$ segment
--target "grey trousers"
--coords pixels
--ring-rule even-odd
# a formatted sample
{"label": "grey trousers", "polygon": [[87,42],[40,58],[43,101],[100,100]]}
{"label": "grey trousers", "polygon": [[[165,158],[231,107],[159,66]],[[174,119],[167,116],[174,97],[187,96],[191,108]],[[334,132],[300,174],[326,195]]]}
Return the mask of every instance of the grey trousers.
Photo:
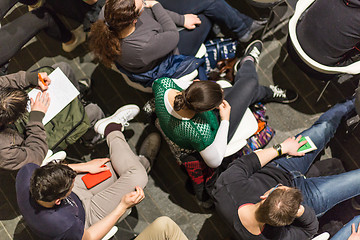
{"label": "grey trousers", "polygon": [[135,155],[126,141],[125,137],[121,131],[113,131],[106,138],[109,148],[111,161],[106,164],[110,169],[112,176],[108,179],[90,189],[87,189],[81,178],[84,174],[80,174],[75,178],[75,182],[73,190],[81,200],[86,213],[85,228],[87,228],[102,219],[115,209],[115,208],[120,202],[122,197],[126,194],[134,190],[137,185],[143,188],[146,186],[148,180],[148,176],[139,156]]}
{"label": "grey trousers", "polygon": [[[102,110],[97,104],[91,103],[85,106],[85,111],[90,121],[91,125],[91,127],[93,127],[97,121],[105,117],[105,116]],[[78,90],[80,89],[79,84],[71,67],[69,64],[64,62],[53,64],[52,67],[55,68],[59,67],[63,72],[69,79]]]}

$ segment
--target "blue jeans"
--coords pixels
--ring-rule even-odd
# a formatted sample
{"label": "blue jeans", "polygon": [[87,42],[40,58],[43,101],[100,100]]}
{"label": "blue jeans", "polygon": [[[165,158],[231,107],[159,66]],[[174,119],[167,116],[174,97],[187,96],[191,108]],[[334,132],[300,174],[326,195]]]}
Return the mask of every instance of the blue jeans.
{"label": "blue jeans", "polygon": [[[181,48],[182,46],[186,46],[185,44],[181,45],[182,41],[192,42],[188,40],[191,35],[194,37],[191,37],[194,41],[202,43],[208,34],[210,30],[209,25],[209,20],[213,22],[222,24],[229,28],[233,32],[239,37],[241,37],[248,32],[253,21],[253,19],[241,13],[236,9],[232,7],[224,0],[158,0],[164,8],[181,14],[190,14],[190,13],[198,15],[201,14],[202,25],[203,23],[207,27],[203,26],[204,30],[199,31],[193,30],[182,30],[180,33],[179,50],[181,54],[188,55],[186,49]],[[196,50],[200,47],[197,47]]]}
{"label": "blue jeans", "polygon": [[354,222],[356,231],[357,231],[359,222],[360,222],[360,216],[356,216],[337,232],[331,239],[332,240],[347,240],[351,234],[352,232],[352,228],[351,226]]}
{"label": "blue jeans", "polygon": [[309,136],[318,149],[306,154],[301,157],[292,157],[290,158],[282,157],[274,161],[277,166],[290,173],[293,177],[293,184],[302,191],[304,199],[304,204],[313,208],[318,217],[320,216],[337,204],[360,194],[360,186],[359,182],[360,174],[360,169],[344,173],[337,175],[321,177],[307,178],[304,176],[316,157],[330,140],[334,135],[340,123],[343,116],[344,116],[354,109],[354,100],[349,100],[344,103],[338,104],[333,107],[326,112],[308,129],[299,134],[303,136]]}

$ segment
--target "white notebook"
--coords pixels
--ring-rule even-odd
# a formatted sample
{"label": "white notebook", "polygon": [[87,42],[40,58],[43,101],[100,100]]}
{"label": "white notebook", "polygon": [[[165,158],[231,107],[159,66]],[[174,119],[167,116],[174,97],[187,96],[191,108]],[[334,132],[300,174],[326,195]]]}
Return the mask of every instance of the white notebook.
{"label": "white notebook", "polygon": [[[48,77],[51,79],[51,83],[48,87],[47,93],[49,93],[50,99],[50,104],[45,116],[42,121],[44,125],[46,124],[53,118],[73,100],[80,94],[79,92],[67,77],[61,70],[60,68],[56,68]],[[38,89],[33,89],[28,93],[29,97],[35,101],[37,94],[42,91]],[[30,110],[30,106],[28,109]]]}

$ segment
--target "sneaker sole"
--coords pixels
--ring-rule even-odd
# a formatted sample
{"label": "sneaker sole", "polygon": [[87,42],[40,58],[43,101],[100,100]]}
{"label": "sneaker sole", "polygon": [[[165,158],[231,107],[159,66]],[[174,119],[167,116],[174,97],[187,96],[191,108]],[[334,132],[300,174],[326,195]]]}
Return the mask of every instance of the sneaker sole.
{"label": "sneaker sole", "polygon": [[[104,122],[109,120],[110,119],[115,115],[122,111],[130,109],[136,109],[138,111],[134,117],[138,115],[140,111],[140,109],[137,105],[133,104],[128,104],[130,105],[126,105],[118,109],[115,113],[108,117],[103,119],[96,122],[94,126],[94,130],[97,132],[99,125],[100,125]],[[129,121],[133,119],[134,118],[130,119],[129,120]]]}
{"label": "sneaker sole", "polygon": [[272,102],[276,103],[289,104],[295,102],[299,97],[299,95],[297,95],[296,98],[292,99],[293,100],[283,101],[270,100],[268,101],[261,101],[259,102],[268,103]]}

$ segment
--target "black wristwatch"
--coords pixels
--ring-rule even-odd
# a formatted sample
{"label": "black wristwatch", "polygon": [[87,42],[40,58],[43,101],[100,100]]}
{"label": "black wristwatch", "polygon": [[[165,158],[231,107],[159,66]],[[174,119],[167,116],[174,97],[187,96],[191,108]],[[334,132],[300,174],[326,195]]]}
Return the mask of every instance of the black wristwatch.
{"label": "black wristwatch", "polygon": [[278,156],[281,156],[282,154],[282,148],[281,144],[277,144],[272,147],[278,152]]}

